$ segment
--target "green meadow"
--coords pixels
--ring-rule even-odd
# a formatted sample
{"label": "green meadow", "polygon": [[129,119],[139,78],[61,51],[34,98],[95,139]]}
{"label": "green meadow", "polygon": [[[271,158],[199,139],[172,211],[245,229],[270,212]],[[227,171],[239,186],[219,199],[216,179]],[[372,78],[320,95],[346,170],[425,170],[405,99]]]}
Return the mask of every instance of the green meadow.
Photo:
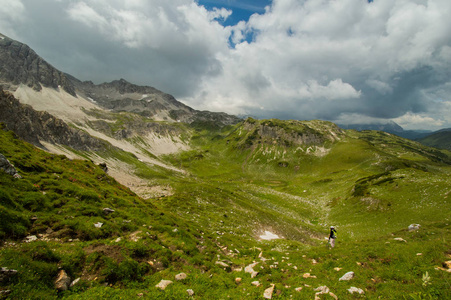
{"label": "green meadow", "polygon": [[[0,130],[0,151],[15,166],[22,178],[18,180],[0,170],[0,267],[17,270],[17,274],[0,281],[0,291],[7,291],[0,298],[23,299],[263,299],[264,291],[273,285],[272,299],[315,299],[317,287],[326,286],[330,292],[316,295],[323,299],[451,299],[451,275],[442,264],[451,260],[451,228],[450,223],[451,153],[381,132],[341,130],[332,123],[249,119],[236,125],[218,129],[201,123],[180,129],[191,150],[159,158],[166,163],[187,171],[183,175],[144,163],[128,153],[112,149],[96,155],[124,161],[141,177],[156,185],[169,185],[173,192],[170,196],[146,199],[141,198],[109,176],[101,167],[88,160],[70,160],[64,156],[50,154],[20,140],[11,132]],[[60,269],[79,282],[65,291],[57,291],[53,284]],[[330,225],[336,225],[338,236],[335,249],[331,249],[326,242]],[[165,290],[155,287],[162,280],[174,281]],[[280,238],[266,241],[260,237],[267,231]],[[345,273],[353,271],[355,277],[348,281],[339,280]],[[351,287],[360,288],[364,294],[349,293]],[[253,277],[244,270],[252,264],[255,273]],[[410,224],[421,224],[418,230],[408,231]],[[26,242],[26,236],[36,235],[37,241]],[[175,274],[186,273],[186,279],[176,280]],[[115,212],[105,213],[104,208],[111,208]]]}

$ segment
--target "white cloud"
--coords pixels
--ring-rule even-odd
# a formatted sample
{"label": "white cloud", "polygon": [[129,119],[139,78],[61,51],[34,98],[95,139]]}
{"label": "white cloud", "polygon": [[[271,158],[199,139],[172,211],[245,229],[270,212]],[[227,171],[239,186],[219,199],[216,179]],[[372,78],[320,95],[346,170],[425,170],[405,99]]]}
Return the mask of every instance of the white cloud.
{"label": "white cloud", "polygon": [[25,7],[21,0],[0,0],[0,28],[4,33],[8,32],[11,34],[15,34],[15,28],[14,23],[24,21],[23,16],[25,9]]}
{"label": "white cloud", "polygon": [[299,119],[322,118],[334,119],[338,116],[360,116],[371,119],[387,119],[405,116],[399,121],[421,123],[429,117],[451,125],[444,102],[451,101],[451,0],[376,0],[370,3],[364,0],[274,0],[264,13],[252,15],[247,23],[243,21],[232,27],[223,27],[220,21],[228,18],[232,11],[223,9],[208,11],[193,0],[77,0],[67,1],[45,0],[0,0],[0,27],[9,29],[4,33],[15,31],[39,53],[45,53],[63,70],[84,80],[105,81],[123,77],[139,84],[147,84],[172,94],[195,108],[266,117],[295,118]]}

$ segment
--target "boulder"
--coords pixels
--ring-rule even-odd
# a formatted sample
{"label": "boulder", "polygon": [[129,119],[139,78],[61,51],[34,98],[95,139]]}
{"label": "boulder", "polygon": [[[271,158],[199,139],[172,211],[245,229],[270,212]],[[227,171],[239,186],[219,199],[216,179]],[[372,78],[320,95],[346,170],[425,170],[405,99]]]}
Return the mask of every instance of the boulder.
{"label": "boulder", "polygon": [[162,289],[160,290],[165,290],[167,286],[173,283],[171,280],[161,280],[155,287]]}
{"label": "boulder", "polygon": [[116,211],[110,208],[103,208],[103,212],[108,215],[109,214],[113,213],[114,212]]}
{"label": "boulder", "polygon": [[408,230],[411,231],[415,231],[420,229],[420,224],[412,224],[408,226]]}
{"label": "boulder", "polygon": [[175,274],[175,279],[178,281],[183,280],[187,278],[187,274],[185,273],[180,273],[176,275]]}
{"label": "boulder", "polygon": [[0,169],[4,171],[6,173],[17,178],[21,178],[21,176],[20,176],[15,168],[4,155],[0,153]]}
{"label": "boulder", "polygon": [[101,228],[103,224],[104,223],[98,222],[93,225],[97,228]]}
{"label": "boulder", "polygon": [[354,279],[354,272],[350,271],[352,272],[348,272],[342,276],[339,280],[340,281],[347,281],[352,279],[353,277]]}
{"label": "boulder", "polygon": [[364,294],[364,291],[362,289],[354,287],[349,288],[348,290],[351,294],[356,293],[360,294]]}
{"label": "boulder", "polygon": [[272,297],[274,290],[275,284],[271,284],[271,286],[269,288],[265,289],[263,296],[266,299],[272,299]]}
{"label": "boulder", "polygon": [[249,273],[251,274],[251,278],[255,278],[258,274],[258,272],[257,272],[253,269],[258,263],[259,262],[254,262],[256,263],[253,263],[245,267],[245,273]]}
{"label": "boulder", "polygon": [[66,291],[69,287],[71,283],[71,279],[64,270],[60,270],[56,279],[54,283],[55,289],[62,291]]}

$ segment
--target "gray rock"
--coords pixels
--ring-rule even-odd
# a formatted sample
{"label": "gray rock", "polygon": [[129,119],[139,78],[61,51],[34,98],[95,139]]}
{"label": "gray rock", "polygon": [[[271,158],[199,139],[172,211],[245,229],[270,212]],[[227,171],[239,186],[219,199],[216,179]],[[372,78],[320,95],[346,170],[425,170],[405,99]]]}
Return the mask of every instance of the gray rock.
{"label": "gray rock", "polygon": [[412,224],[408,226],[408,230],[410,231],[414,231],[419,230],[421,225],[419,224]]}
{"label": "gray rock", "polygon": [[103,211],[106,215],[107,213],[107,215],[112,213],[116,211],[110,208],[104,208]]}
{"label": "gray rock", "polygon": [[354,272],[350,271],[352,272],[348,272],[342,276],[339,280],[340,281],[347,281],[352,279],[353,277],[354,279]]}
{"label": "gray rock", "polygon": [[348,290],[351,294],[356,293],[360,294],[364,294],[364,291],[362,289],[354,287],[349,288]]}
{"label": "gray rock", "polygon": [[185,273],[180,273],[176,275],[175,274],[175,279],[178,281],[183,280],[187,278],[187,274]]}
{"label": "gray rock", "polygon": [[21,178],[21,176],[20,176],[15,168],[4,155],[0,153],[0,169],[4,171],[6,173],[17,178]]}
{"label": "gray rock", "polygon": [[167,286],[173,283],[171,280],[161,280],[155,287],[162,289],[160,290],[165,290]]}
{"label": "gray rock", "polygon": [[69,287],[71,283],[71,279],[64,270],[60,270],[56,279],[54,283],[55,289],[62,291],[66,291]]}
{"label": "gray rock", "polygon": [[193,296],[194,295],[194,291],[192,289],[188,289],[186,290],[189,296]]}

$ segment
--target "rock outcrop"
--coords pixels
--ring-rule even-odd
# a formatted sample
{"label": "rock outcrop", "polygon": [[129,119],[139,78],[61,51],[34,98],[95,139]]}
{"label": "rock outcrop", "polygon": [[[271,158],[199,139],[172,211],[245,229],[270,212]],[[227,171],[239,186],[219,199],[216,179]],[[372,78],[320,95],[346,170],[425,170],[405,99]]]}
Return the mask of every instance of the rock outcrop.
{"label": "rock outcrop", "polygon": [[53,144],[66,145],[78,150],[85,150],[98,151],[112,146],[101,140],[94,138],[82,131],[70,127],[63,121],[46,112],[39,112],[34,110],[31,106],[22,104],[10,93],[0,89],[0,122],[4,123],[7,129],[12,131],[18,136],[24,140],[41,148],[46,148],[40,143],[43,141]]}
{"label": "rock outcrop", "polygon": [[55,68],[39,56],[27,45],[3,36],[4,38],[0,39],[0,81],[12,85],[26,84],[37,91],[41,90],[42,86],[54,88],[55,89],[62,88],[71,95],[75,96],[75,90],[73,85],[65,74]]}
{"label": "rock outcrop", "polygon": [[15,168],[4,155],[0,153],[0,170],[2,170],[6,173],[16,178],[20,178],[20,176]]}

